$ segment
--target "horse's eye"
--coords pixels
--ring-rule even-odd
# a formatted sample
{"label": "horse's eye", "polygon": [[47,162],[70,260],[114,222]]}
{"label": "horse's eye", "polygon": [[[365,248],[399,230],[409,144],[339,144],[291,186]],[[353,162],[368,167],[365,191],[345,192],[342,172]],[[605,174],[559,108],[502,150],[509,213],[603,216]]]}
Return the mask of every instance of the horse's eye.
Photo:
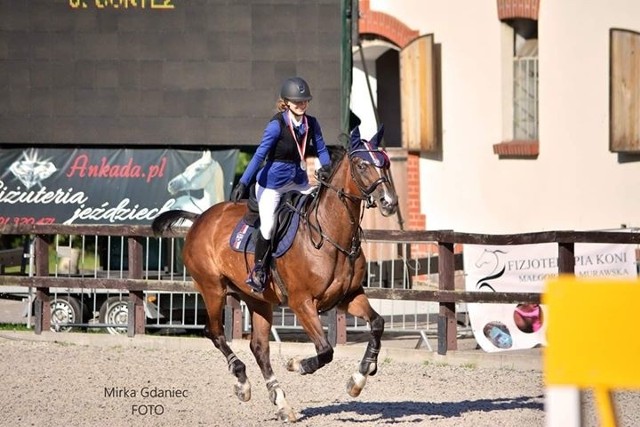
{"label": "horse's eye", "polygon": [[368,163],[364,162],[359,162],[357,166],[359,171],[361,172],[365,172],[367,169],[369,165]]}

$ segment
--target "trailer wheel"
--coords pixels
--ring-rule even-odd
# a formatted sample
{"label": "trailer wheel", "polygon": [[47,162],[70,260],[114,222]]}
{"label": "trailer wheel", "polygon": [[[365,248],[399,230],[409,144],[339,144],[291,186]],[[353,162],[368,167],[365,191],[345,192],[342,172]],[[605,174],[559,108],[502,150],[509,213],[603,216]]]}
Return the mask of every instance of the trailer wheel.
{"label": "trailer wheel", "polygon": [[127,334],[128,318],[128,300],[118,296],[107,298],[100,308],[99,315],[99,323],[123,325],[116,327],[111,326],[106,328],[109,333],[115,335]]}
{"label": "trailer wheel", "polygon": [[70,332],[74,330],[74,327],[65,325],[82,322],[82,312],[80,308],[80,304],[76,298],[69,296],[57,296],[49,301],[51,313],[51,325],[50,329],[55,332]]}

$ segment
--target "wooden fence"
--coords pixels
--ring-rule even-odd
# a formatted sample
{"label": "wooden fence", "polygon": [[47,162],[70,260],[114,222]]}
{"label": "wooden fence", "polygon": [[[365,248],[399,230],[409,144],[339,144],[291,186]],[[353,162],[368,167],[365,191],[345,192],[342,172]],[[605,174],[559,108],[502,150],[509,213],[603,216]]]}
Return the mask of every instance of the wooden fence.
{"label": "wooden fence", "polygon": [[[8,225],[0,226],[0,235],[31,235],[35,238],[34,273],[32,277],[17,275],[0,275],[0,286],[17,286],[32,287],[36,289],[35,319],[35,332],[39,334],[50,327],[50,314],[47,310],[50,288],[120,289],[129,291],[129,336],[145,333],[145,316],[143,302],[143,291],[162,291],[193,292],[193,288],[189,282],[173,280],[151,280],[143,278],[143,240],[154,235],[149,226],[74,225]],[[366,293],[370,298],[397,300],[428,301],[439,302],[439,309],[437,326],[438,354],[445,354],[449,350],[457,350],[457,332],[456,303],[541,303],[540,293],[490,292],[463,291],[455,290],[454,278],[455,270],[454,246],[458,244],[509,245],[558,243],[558,268],[560,274],[573,274],[575,265],[574,250],[575,243],[599,243],[640,244],[640,233],[622,232],[596,232],[554,231],[506,235],[498,235],[463,233],[448,230],[430,231],[414,231],[366,230],[363,237],[369,242],[410,243],[432,243],[438,246],[438,290],[367,288]],[[90,236],[125,236],[128,242],[128,276],[124,278],[69,277],[50,277],[48,251],[55,235]],[[239,301],[233,296],[229,296],[225,313],[225,328],[229,339],[242,337],[242,321]],[[346,329],[345,314],[333,311],[328,325],[330,342],[340,344],[346,342]],[[180,229],[161,237],[184,237],[187,229]]]}

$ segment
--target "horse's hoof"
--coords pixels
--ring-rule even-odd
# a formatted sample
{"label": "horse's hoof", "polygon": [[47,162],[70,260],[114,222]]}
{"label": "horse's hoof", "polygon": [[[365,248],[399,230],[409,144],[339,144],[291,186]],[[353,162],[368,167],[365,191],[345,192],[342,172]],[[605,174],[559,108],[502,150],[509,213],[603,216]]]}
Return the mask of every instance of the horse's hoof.
{"label": "horse's hoof", "polygon": [[300,359],[296,358],[293,358],[288,361],[286,365],[286,369],[291,372],[300,372],[300,365],[301,367]]}
{"label": "horse's hoof", "polygon": [[278,411],[278,418],[280,421],[294,423],[298,420],[294,412],[291,408],[283,408]]}
{"label": "horse's hoof", "polygon": [[358,397],[360,394],[366,383],[366,377],[359,373],[354,373],[347,383],[347,390],[348,394],[352,397]]}
{"label": "horse's hoof", "polygon": [[248,382],[243,384],[242,383],[238,383],[234,385],[234,391],[236,395],[239,399],[240,401],[245,402],[249,401],[251,398],[251,387],[249,383]]}

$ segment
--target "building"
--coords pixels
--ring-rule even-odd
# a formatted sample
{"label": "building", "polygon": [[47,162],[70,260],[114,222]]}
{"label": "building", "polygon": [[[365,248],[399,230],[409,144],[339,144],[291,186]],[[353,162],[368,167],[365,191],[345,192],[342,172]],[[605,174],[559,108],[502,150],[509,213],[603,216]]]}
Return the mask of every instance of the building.
{"label": "building", "polygon": [[640,4],[630,0],[561,1],[527,0],[464,0],[453,2],[441,0],[360,0],[359,5],[359,34],[365,60],[363,67],[358,46],[354,46],[354,73],[351,106],[367,127],[376,127],[366,79],[367,74],[380,120],[394,125],[403,131],[388,134],[388,145],[407,149],[407,173],[408,205],[405,215],[408,229],[453,229],[457,231],[499,234],[553,230],[590,230],[640,226],[640,199],[634,195],[640,180]]}

